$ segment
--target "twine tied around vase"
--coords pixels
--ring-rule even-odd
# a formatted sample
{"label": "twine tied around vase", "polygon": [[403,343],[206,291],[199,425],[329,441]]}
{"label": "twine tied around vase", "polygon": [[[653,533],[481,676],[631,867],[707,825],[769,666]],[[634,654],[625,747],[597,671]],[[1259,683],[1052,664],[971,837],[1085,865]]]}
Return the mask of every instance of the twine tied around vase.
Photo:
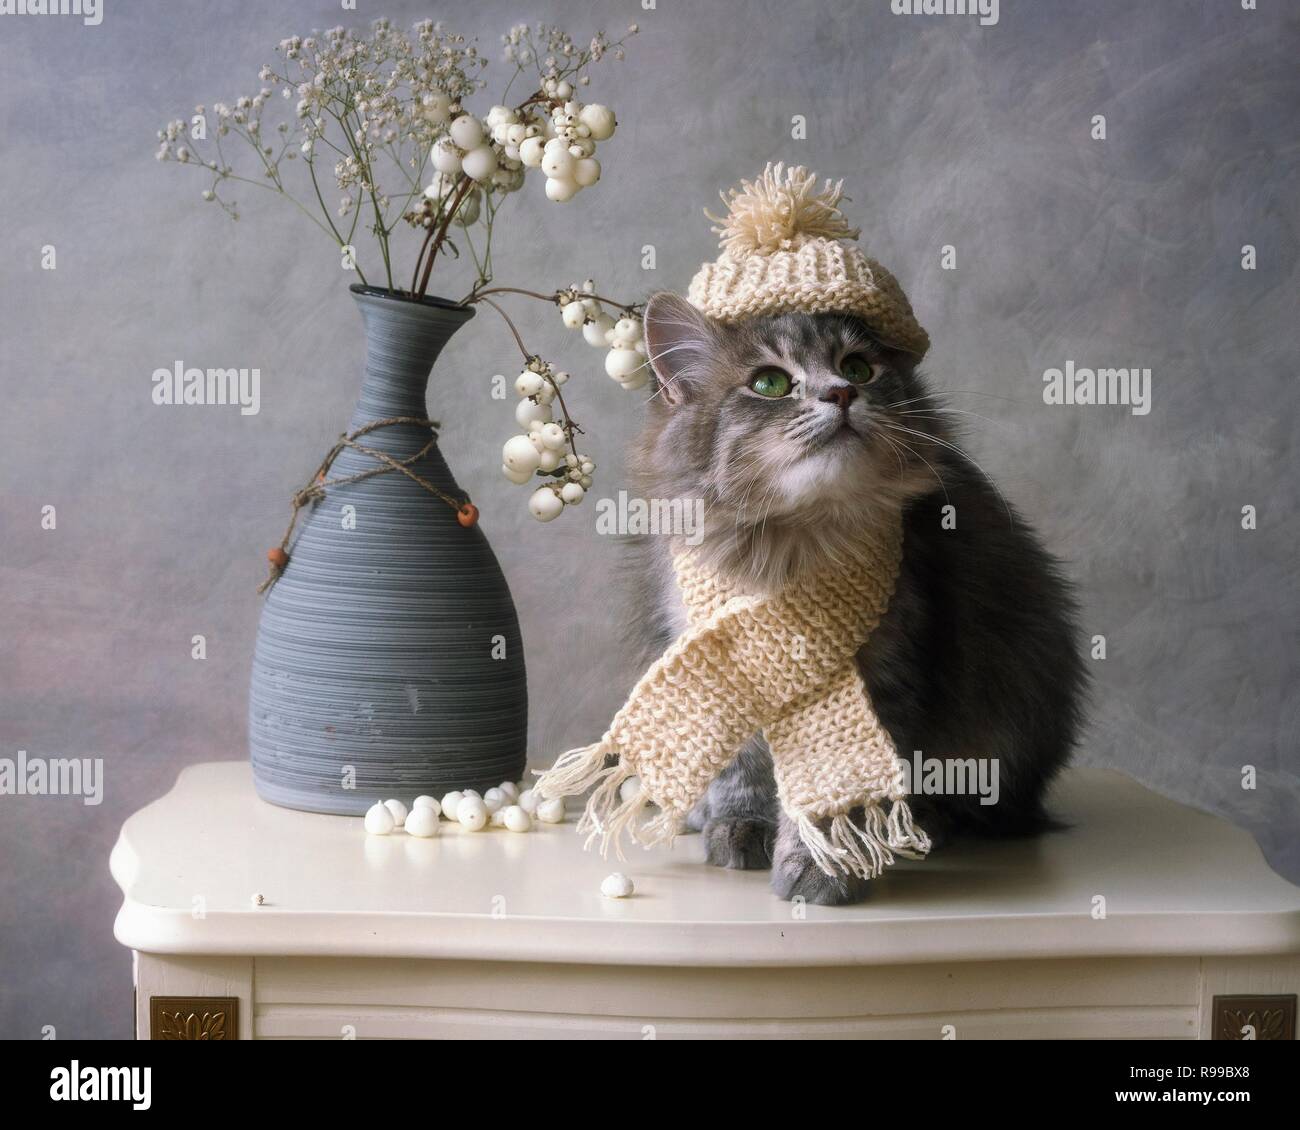
{"label": "twine tied around vase", "polygon": [[[455,510],[460,524],[468,529],[476,524],[479,516],[478,508],[467,500],[459,501],[410,469],[432,449],[437,440],[438,421],[411,417],[393,417],[369,423],[351,432],[343,433],[327,454],[307,485],[293,495],[291,518],[279,545],[267,552],[271,572],[258,588],[258,593],[264,593],[278,580],[289,562],[288,546],[293,535],[300,509],[325,499],[328,487],[354,483],[379,475],[396,471],[402,473]],[[382,451],[356,443],[357,439],[377,429],[397,425],[410,425],[430,428],[430,439],[418,452],[407,458],[399,460]],[[332,479],[326,477],[333,462],[346,447],[379,461],[380,466],[353,475]]]}

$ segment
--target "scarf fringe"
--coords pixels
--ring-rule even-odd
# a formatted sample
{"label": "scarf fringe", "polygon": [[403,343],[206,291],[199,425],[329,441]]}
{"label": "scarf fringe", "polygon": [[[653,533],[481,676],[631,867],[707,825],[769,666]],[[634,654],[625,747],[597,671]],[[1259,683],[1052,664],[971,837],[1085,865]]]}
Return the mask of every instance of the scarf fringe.
{"label": "scarf fringe", "polygon": [[650,807],[651,801],[643,791],[625,800],[620,795],[621,786],[636,773],[621,760],[608,765],[612,751],[604,741],[572,750],[562,755],[551,768],[540,775],[536,788],[544,797],[564,797],[592,790],[577,826],[579,834],[585,833],[584,851],[599,839],[601,856],[607,858],[612,848],[620,862],[626,859],[622,849],[624,837],[647,848],[674,839],[679,823],[676,812],[666,810],[644,824],[638,820]]}
{"label": "scarf fringe", "polygon": [[[610,743],[603,741],[568,751],[540,775],[535,788],[544,797],[562,797],[592,791],[576,830],[585,835],[584,851],[599,840],[601,856],[607,858],[612,848],[619,861],[626,860],[622,848],[624,837],[647,848],[672,842],[680,828],[680,814],[668,808],[649,820],[640,820],[652,804],[644,788],[626,800],[620,796],[621,786],[636,773],[620,759],[611,763]],[[855,823],[848,813],[835,814],[824,829],[809,813],[799,813],[795,818],[801,839],[819,869],[827,875],[850,874],[866,881],[877,877],[899,857],[924,859],[932,845],[924,830],[916,826],[905,799],[895,799],[887,816],[881,804],[865,804],[861,823]]]}
{"label": "scarf fringe", "polygon": [[907,803],[902,799],[895,801],[888,817],[879,805],[869,804],[865,807],[862,824],[855,823],[847,812],[835,815],[824,830],[810,815],[800,814],[796,820],[801,839],[819,869],[827,875],[850,874],[864,880],[874,879],[895,862],[895,855],[921,860],[930,850],[930,842],[924,831],[915,826]]}
{"label": "scarf fringe", "polygon": [[888,820],[888,837],[891,848],[900,855],[912,859],[924,859],[930,851],[932,844],[927,834],[914,824],[910,809],[905,800],[899,799],[894,802]]}
{"label": "scarf fringe", "polygon": [[594,744],[570,750],[558,757],[550,768],[539,772],[534,790],[545,799],[561,798],[582,793],[598,785],[609,774],[618,770],[618,765],[606,765],[610,752],[607,743],[603,740]]}

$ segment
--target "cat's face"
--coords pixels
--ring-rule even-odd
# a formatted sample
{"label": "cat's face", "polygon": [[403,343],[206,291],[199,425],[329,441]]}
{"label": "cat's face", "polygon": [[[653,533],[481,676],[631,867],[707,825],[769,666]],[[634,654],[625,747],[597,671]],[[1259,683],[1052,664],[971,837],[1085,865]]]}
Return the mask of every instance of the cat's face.
{"label": "cat's face", "polygon": [[662,294],[652,298],[645,316],[647,345],[657,380],[640,462],[660,486],[705,497],[706,505],[736,525],[821,522],[829,516],[863,518],[882,508],[892,509],[935,486],[934,444],[942,435],[908,354],[882,346],[858,319],[839,315],[782,314],[724,326],[709,321],[676,295]]}

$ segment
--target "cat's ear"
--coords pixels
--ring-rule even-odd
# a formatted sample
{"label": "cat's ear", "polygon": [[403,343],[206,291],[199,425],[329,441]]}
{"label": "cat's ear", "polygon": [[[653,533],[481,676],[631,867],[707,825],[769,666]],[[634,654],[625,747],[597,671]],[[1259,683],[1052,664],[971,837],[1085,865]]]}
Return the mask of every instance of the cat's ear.
{"label": "cat's ear", "polygon": [[656,397],[674,407],[688,400],[696,384],[707,372],[707,365],[717,343],[717,331],[705,316],[681,296],[670,292],[659,292],[650,298],[643,315],[647,355],[655,375],[657,386]]}

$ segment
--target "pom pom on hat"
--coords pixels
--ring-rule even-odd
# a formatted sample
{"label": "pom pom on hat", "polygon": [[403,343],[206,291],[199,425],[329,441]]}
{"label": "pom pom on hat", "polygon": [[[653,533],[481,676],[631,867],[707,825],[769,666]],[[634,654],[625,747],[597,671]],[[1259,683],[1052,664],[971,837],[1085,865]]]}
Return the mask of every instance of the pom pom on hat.
{"label": "pom pom on hat", "polygon": [[720,217],[705,211],[720,239],[721,253],[716,261],[704,264],[691,282],[688,300],[708,316],[722,322],[786,312],[841,313],[860,317],[885,344],[922,356],[928,349],[930,339],[913,315],[908,299],[892,275],[876,261],[867,257],[854,242],[861,232],[849,224],[839,205],[845,199],[842,181],[817,187],[817,176],[802,166],[789,167],[770,163],[759,177],[720,194],[728,212]]}
{"label": "pom pom on hat", "polygon": [[756,253],[767,254],[779,250],[793,250],[811,239],[857,239],[861,230],[849,226],[838,205],[844,197],[842,181],[833,184],[828,180],[819,192],[816,187],[817,177],[800,165],[785,169],[782,163],[768,165],[756,182],[742,180],[739,188],[732,188],[719,194],[728,212],[722,218],[705,211],[706,216],[717,224],[712,230],[720,236],[720,246],[734,258]]}

